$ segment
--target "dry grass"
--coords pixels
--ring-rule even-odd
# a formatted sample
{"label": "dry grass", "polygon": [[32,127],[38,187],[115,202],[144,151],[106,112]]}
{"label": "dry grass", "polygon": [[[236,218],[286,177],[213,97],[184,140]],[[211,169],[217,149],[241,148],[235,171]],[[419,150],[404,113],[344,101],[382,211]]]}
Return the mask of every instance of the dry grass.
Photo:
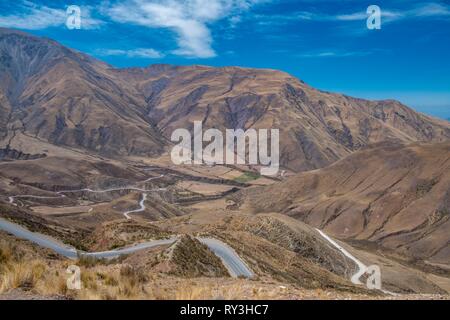
{"label": "dry grass", "polygon": [[34,257],[30,258],[28,253],[21,250],[14,244],[3,242],[0,245],[0,293],[13,289],[20,288],[26,290],[34,289],[41,280],[46,276],[47,264],[44,260]]}
{"label": "dry grass", "polygon": [[42,275],[45,270],[42,264],[34,261],[30,263],[23,262],[12,264],[7,264],[3,269],[0,283],[0,293],[9,289],[19,288],[28,289],[34,288],[38,279],[42,277]]}
{"label": "dry grass", "polygon": [[[250,281],[242,279],[220,278],[204,278],[186,279],[158,274],[150,274],[142,270],[126,264],[108,265],[99,264],[94,266],[81,268],[82,290],[69,290],[66,285],[68,275],[64,272],[69,264],[66,260],[55,263],[49,263],[45,260],[19,261],[8,258],[14,255],[2,248],[0,257],[2,261],[0,265],[0,294],[7,292],[14,289],[19,289],[48,298],[57,297],[86,300],[121,300],[138,299],[161,300],[225,300],[248,299],[258,300],[267,299],[380,299],[382,296],[373,296],[353,294],[320,289],[310,290],[297,288],[290,285],[284,285],[271,281]],[[445,299],[445,297],[437,296],[430,296],[429,299]],[[424,297],[411,297],[412,300]]]}
{"label": "dry grass", "polygon": [[[254,280],[238,279],[219,277],[213,278],[209,277],[183,278],[145,268],[143,264],[138,267],[126,259],[113,261],[73,261],[58,259],[25,242],[17,242],[11,237],[5,239],[0,236],[0,295],[18,289],[34,295],[46,298],[63,298],[88,300],[143,299],[157,300],[180,299],[194,300],[223,299],[227,300],[242,299],[380,299],[381,296],[350,293],[333,290],[313,289],[306,289],[262,277]],[[70,264],[78,265],[81,270],[82,290],[69,290],[66,284],[69,276],[66,271]],[[441,299],[446,297],[436,296],[430,296],[431,299]],[[422,297],[411,297],[411,299],[417,299]]]}
{"label": "dry grass", "polygon": [[[144,285],[148,283],[149,277],[144,271],[125,264],[121,264],[121,260],[109,261],[98,261],[83,258],[76,262],[60,260],[54,261],[23,251],[21,247],[1,241],[0,246],[0,294],[16,289],[28,291],[44,296],[63,296],[75,299],[134,299],[145,298],[150,299],[155,298],[145,290]],[[81,276],[82,290],[69,290],[67,286],[67,280],[70,275],[65,272],[70,264],[77,264],[81,270]]]}
{"label": "dry grass", "polygon": [[[278,286],[271,286],[272,290],[263,290],[258,288],[257,282],[238,279],[222,278],[210,278],[204,277],[193,279],[184,279],[168,275],[155,273],[120,261],[113,263],[106,263],[102,261],[80,260],[76,262],[61,260],[52,261],[35,254],[31,256],[22,252],[22,246],[17,246],[0,241],[0,295],[14,289],[19,289],[46,297],[59,296],[75,299],[91,300],[134,299],[155,299],[159,300],[174,299],[253,299],[276,298],[279,291]],[[82,290],[68,290],[66,283],[69,276],[65,271],[70,264],[75,264],[81,267]]]}

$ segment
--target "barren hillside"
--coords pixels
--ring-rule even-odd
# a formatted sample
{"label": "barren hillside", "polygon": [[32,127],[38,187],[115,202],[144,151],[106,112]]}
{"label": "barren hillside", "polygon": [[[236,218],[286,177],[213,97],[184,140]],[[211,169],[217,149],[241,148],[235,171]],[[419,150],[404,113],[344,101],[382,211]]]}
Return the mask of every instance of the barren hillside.
{"label": "barren hillside", "polygon": [[431,264],[450,265],[450,143],[440,144],[415,144],[407,146],[389,145],[380,145],[357,152],[345,159],[323,169],[299,174],[281,183],[266,187],[248,189],[244,197],[245,207],[250,207],[253,212],[282,212],[324,230],[341,239],[368,241],[414,258],[424,260]]}

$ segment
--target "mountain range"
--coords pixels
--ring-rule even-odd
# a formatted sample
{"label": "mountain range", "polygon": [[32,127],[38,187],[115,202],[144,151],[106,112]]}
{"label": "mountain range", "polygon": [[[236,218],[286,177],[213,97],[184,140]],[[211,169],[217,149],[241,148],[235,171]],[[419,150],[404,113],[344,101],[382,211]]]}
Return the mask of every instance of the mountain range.
{"label": "mountain range", "polygon": [[[105,156],[116,157],[133,155],[156,156],[167,150],[171,133],[178,128],[191,129],[194,120],[202,121],[205,128],[215,127],[219,129],[280,128],[281,165],[293,171],[305,171],[324,167],[370,144],[385,141],[405,143],[416,142],[441,142],[450,138],[450,123],[418,113],[394,100],[371,101],[320,91],[285,73],[272,70],[249,69],[233,67],[215,68],[203,66],[182,67],[166,65],[154,65],[144,68],[118,69],[88,56],[65,47],[53,41],[6,29],[0,29],[0,125],[3,149],[12,149],[19,137],[33,143],[37,138],[59,146],[72,147]],[[23,153],[30,153],[25,150],[17,150]]]}

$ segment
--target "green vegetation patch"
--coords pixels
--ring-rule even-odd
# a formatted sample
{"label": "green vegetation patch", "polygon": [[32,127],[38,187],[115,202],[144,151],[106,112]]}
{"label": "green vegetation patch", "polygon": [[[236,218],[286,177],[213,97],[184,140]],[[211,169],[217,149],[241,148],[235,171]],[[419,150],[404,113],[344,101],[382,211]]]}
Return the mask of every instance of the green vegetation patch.
{"label": "green vegetation patch", "polygon": [[260,178],[260,174],[259,173],[251,172],[245,172],[245,173],[238,177],[233,180],[240,183],[246,183],[251,181],[256,180]]}

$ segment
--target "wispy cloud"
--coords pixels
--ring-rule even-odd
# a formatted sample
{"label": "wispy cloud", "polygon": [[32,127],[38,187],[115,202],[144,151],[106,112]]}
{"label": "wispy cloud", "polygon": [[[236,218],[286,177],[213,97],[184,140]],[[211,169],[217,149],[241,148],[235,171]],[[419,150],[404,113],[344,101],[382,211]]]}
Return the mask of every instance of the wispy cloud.
{"label": "wispy cloud", "polygon": [[248,10],[254,5],[265,0],[123,0],[117,2],[110,6],[105,6],[103,12],[107,15],[114,21],[122,23],[130,23],[151,28],[167,28],[172,30],[176,33],[177,37],[178,48],[171,52],[177,55],[199,58],[208,58],[216,56],[216,53],[212,47],[213,40],[209,26],[213,23],[225,18],[230,17],[233,24],[239,23],[238,13]]}
{"label": "wispy cloud", "polygon": [[150,48],[139,48],[135,49],[128,50],[116,49],[102,49],[97,51],[96,53],[103,56],[125,56],[131,58],[151,58],[153,59],[160,58],[164,57],[164,54],[154,49]]}
{"label": "wispy cloud", "polygon": [[[364,7],[360,11],[335,14],[318,11],[299,11],[286,15],[272,15],[256,16],[260,24],[265,24],[269,25],[289,23],[299,21],[324,22],[329,21],[360,21],[367,20],[368,16]],[[436,2],[429,3],[420,3],[411,9],[391,9],[381,5],[381,14],[384,22],[390,22],[409,19],[428,18],[450,18],[450,6]]]}
{"label": "wispy cloud", "polygon": [[307,53],[299,55],[299,57],[306,58],[326,58],[335,57],[333,58],[342,57],[349,57],[366,56],[372,54],[372,52],[368,51],[346,51],[332,50],[328,50],[326,51],[320,51]]}
{"label": "wispy cloud", "polygon": [[437,3],[428,3],[430,4],[423,5],[423,6],[410,11],[410,12],[413,16],[420,17],[426,17],[441,16],[450,17],[450,6],[448,5],[444,5]]}
{"label": "wispy cloud", "polygon": [[[442,17],[450,17],[450,6],[432,2],[432,3],[419,4],[415,8],[402,10],[398,10],[388,9],[381,7],[381,13],[383,19],[384,17],[384,22],[389,22],[407,19],[421,18]],[[368,16],[365,11],[355,12],[356,13],[336,15],[326,16],[329,20],[351,21],[360,20],[366,20]]]}
{"label": "wispy cloud", "polygon": [[[43,5],[38,5],[28,1],[23,1],[17,5],[17,13],[3,16],[0,15],[0,26],[10,28],[15,28],[29,30],[36,30],[65,25],[67,19],[66,8],[54,8]],[[85,29],[91,29],[99,27],[103,22],[97,19],[94,19],[91,15],[92,8],[88,6],[81,7],[81,27]]]}
{"label": "wispy cloud", "polygon": [[[358,12],[356,13],[348,14],[344,14],[330,17],[330,20],[349,21],[367,20],[368,16],[366,12]],[[404,16],[403,13],[399,12],[392,11],[386,10],[382,10],[381,13],[382,18],[390,20],[394,20],[402,18]]]}

